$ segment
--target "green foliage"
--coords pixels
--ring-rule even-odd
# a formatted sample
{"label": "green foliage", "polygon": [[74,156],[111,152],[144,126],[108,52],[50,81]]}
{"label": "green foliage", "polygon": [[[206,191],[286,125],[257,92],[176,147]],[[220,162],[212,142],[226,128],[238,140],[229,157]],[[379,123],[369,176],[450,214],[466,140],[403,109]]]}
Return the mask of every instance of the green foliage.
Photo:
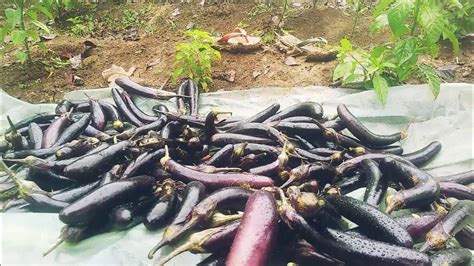
{"label": "green foliage", "polygon": [[129,9],[122,6],[117,7],[119,10],[123,10],[118,17],[110,14],[106,14],[103,18],[104,26],[109,29],[113,31],[122,31],[131,26],[137,27],[145,25],[149,20],[152,13],[152,5],[146,5],[145,7],[138,9]]}
{"label": "green foliage", "polygon": [[70,35],[71,34],[75,36],[86,36],[93,32],[95,28],[95,24],[92,17],[89,15],[85,15],[83,16],[79,16],[66,19],[66,21],[72,24],[69,28]]}
{"label": "green foliage", "polygon": [[393,37],[393,43],[376,46],[369,52],[359,49],[354,49],[348,39],[341,40],[338,57],[339,63],[333,74],[333,80],[341,80],[343,85],[346,85],[359,82],[363,88],[373,88],[381,102],[385,104],[388,90],[388,86],[399,84],[414,75],[421,75],[426,79],[436,99],[439,93],[441,80],[432,66],[417,63],[420,54],[427,53],[433,56],[437,56],[439,48],[439,41],[443,39],[449,40],[456,55],[459,51],[459,44],[456,34],[460,33],[465,26],[463,23],[459,24],[455,21],[469,20],[472,15],[473,4],[468,1],[456,0],[443,1],[439,0],[381,0],[373,11],[374,19],[372,30],[377,32],[388,25]]}
{"label": "green foliage", "polygon": [[[0,29],[0,42],[5,43],[7,39],[7,35],[11,40],[12,44],[16,49],[15,54],[18,60],[22,63],[27,62],[25,61],[31,62],[30,50],[30,46],[39,41],[39,37],[41,33],[50,33],[49,27],[38,19],[40,14],[50,19],[54,19],[50,11],[41,1],[27,0],[12,0],[12,7],[5,9],[5,15],[6,21]],[[39,48],[45,48],[43,44],[39,43]]]}
{"label": "green foliage", "polygon": [[187,42],[181,43],[176,46],[175,67],[172,77],[175,81],[181,77],[185,77],[193,79],[204,91],[207,91],[208,83],[212,82],[212,63],[221,59],[221,53],[212,47],[217,42],[212,38],[208,32],[197,30],[189,30],[184,33],[191,39]]}

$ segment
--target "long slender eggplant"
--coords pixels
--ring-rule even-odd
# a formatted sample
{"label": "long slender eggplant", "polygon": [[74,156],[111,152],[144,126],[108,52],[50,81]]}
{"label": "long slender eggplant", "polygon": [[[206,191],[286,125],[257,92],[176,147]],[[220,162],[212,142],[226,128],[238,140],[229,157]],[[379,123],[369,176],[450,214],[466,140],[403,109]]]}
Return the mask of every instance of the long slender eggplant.
{"label": "long slender eggplant", "polygon": [[32,122],[29,126],[28,129],[29,140],[30,144],[30,148],[36,150],[36,149],[40,149],[42,145],[43,133],[42,129],[41,129],[37,123]]}
{"label": "long slender eggplant", "polygon": [[382,200],[386,192],[388,187],[388,183],[386,179],[382,175],[377,163],[372,160],[363,160],[361,163],[362,169],[363,167],[365,177],[367,184],[367,188],[364,194],[364,201],[369,204],[373,206],[377,207]]}
{"label": "long slender eggplant", "polygon": [[264,191],[256,191],[248,200],[244,211],[244,215],[241,222],[233,242],[227,258],[226,265],[242,265],[261,266],[265,265],[272,249],[272,245],[276,237],[278,222],[278,214],[275,200],[270,192]]}
{"label": "long slender eggplant", "polygon": [[64,144],[73,140],[80,136],[87,127],[89,124],[90,120],[90,116],[88,113],[76,122],[69,126],[61,133],[59,137],[53,145],[54,146],[58,146]]}
{"label": "long slender eggplant", "polygon": [[406,229],[413,239],[418,239],[425,235],[428,231],[432,229],[446,214],[445,212],[432,211],[434,212],[426,212],[409,214],[404,216],[396,217],[394,219],[396,222]]}
{"label": "long slender eggplant", "polygon": [[74,105],[71,101],[67,100],[63,100],[59,102],[55,108],[55,113],[59,115],[69,112],[73,107]]}
{"label": "long slender eggplant", "polygon": [[453,266],[458,265],[460,266],[465,265],[469,265],[472,259],[472,254],[469,249],[461,248],[451,248],[443,251],[439,251],[430,256],[431,261],[433,266]]}
{"label": "long slender eggplant", "polygon": [[[19,129],[23,128],[28,127],[30,123],[34,122],[39,124],[44,123],[48,123],[56,117],[56,114],[40,113],[39,113],[24,119],[14,124],[15,129],[19,130]],[[11,132],[13,128],[8,128],[10,129],[5,130],[3,134],[7,134]]]}
{"label": "long slender eggplant", "polygon": [[287,152],[287,144],[285,141],[284,147],[283,145],[282,151],[276,160],[268,164],[253,168],[249,170],[250,173],[258,175],[271,176],[277,175],[281,170],[285,168],[288,162],[289,158]]}
{"label": "long slender eggplant", "polygon": [[61,221],[69,225],[78,225],[87,223],[105,212],[109,211],[114,207],[118,205],[137,198],[142,193],[150,193],[152,189],[154,180],[149,176],[139,176],[110,183],[101,187],[81,198],[62,210],[59,215]]}
{"label": "long slender eggplant", "polygon": [[48,148],[52,146],[59,138],[62,131],[69,125],[71,121],[69,117],[70,113],[65,113],[51,123],[50,125],[44,132],[42,144],[42,148]]}
{"label": "long slender eggplant", "polygon": [[55,152],[55,154],[56,158],[61,160],[68,159],[81,156],[88,152],[92,150],[98,145],[99,141],[99,140],[95,138],[90,137],[88,138],[77,140],[75,140],[71,142],[67,145],[65,145]]}
{"label": "long slender eggplant", "polygon": [[466,185],[473,183],[474,183],[474,170],[464,172],[445,176],[434,177],[436,181],[441,182],[448,182],[457,183],[461,184]]}
{"label": "long slender eggplant", "polygon": [[63,147],[62,146],[58,146],[56,147],[52,147],[48,148],[23,150],[19,151],[8,152],[2,157],[5,159],[20,159],[25,158],[29,156],[34,156],[40,158],[45,158],[49,156],[53,155],[59,150]]}
{"label": "long slender eggplant", "polygon": [[235,127],[228,132],[233,133],[255,136],[260,136],[265,138],[269,138],[275,141],[281,145],[283,145],[286,141],[287,143],[287,138],[280,132],[274,128],[268,126],[261,123],[247,123],[247,124],[237,127]]}
{"label": "long slender eggplant", "polygon": [[136,126],[142,126],[145,124],[137,118],[134,113],[130,110],[125,102],[122,98],[120,93],[117,88],[112,88],[111,93],[112,91],[112,96],[115,102],[120,113],[126,120],[126,121],[131,123]]}
{"label": "long slender eggplant", "polygon": [[150,115],[147,114],[140,109],[135,103],[130,96],[126,91],[121,92],[121,96],[124,101],[135,116],[141,121],[146,124],[151,123],[157,120],[159,118],[158,117]]}
{"label": "long slender eggplant", "polygon": [[438,141],[434,141],[432,142],[426,146],[418,150],[411,153],[402,155],[403,157],[419,167],[423,166],[433,159],[439,152],[442,148],[442,144]]}
{"label": "long slender eggplant", "polygon": [[319,181],[323,183],[327,183],[333,181],[336,175],[335,169],[331,166],[326,164],[320,163],[315,163],[311,164],[303,164],[291,170],[289,176],[288,180],[283,184],[279,187],[284,188],[295,182],[299,182],[306,179],[311,178],[315,178]]}
{"label": "long slender eggplant", "polygon": [[[176,99],[177,106],[177,110],[178,114],[183,115],[189,115],[190,113],[190,104],[188,100],[189,99],[187,99],[180,97]],[[185,79],[179,86],[177,89],[176,93],[182,95],[183,95],[187,94],[188,90],[189,79]]]}
{"label": "long slender eggplant", "polygon": [[414,167],[400,163],[393,159],[387,158],[382,161],[383,165],[395,175],[400,178],[411,181],[414,186],[404,190],[401,190],[387,197],[386,200],[387,206],[386,210],[389,214],[392,210],[397,210],[403,207],[419,207],[433,202],[439,196],[440,190],[439,184],[427,173]]}
{"label": "long slender eggplant", "polygon": [[109,183],[117,181],[120,177],[123,166],[124,165],[118,164],[116,164],[108,171],[101,176],[101,179],[99,183],[99,186],[102,186]]}
{"label": "long slender eggplant", "polygon": [[[158,99],[165,100],[179,96],[176,94],[171,92],[160,90],[152,89],[154,88],[145,87],[133,81],[128,78],[117,78],[115,81],[116,84],[126,91],[131,94],[142,96],[148,98]],[[181,94],[180,97],[184,97]]]}
{"label": "long slender eggplant", "polygon": [[249,186],[255,188],[259,188],[273,185],[273,180],[265,176],[254,175],[247,173],[203,173],[184,166],[171,159],[168,155],[167,155],[160,160],[163,167],[177,178],[187,181],[199,181],[213,189],[232,186]]}
{"label": "long slender eggplant", "polygon": [[148,166],[149,166],[157,160],[161,158],[165,155],[165,151],[164,149],[160,149],[152,152],[146,153],[145,153],[140,156],[134,161],[130,163],[124,171],[121,177],[121,179],[125,179],[135,175]]}
{"label": "long slender eggplant", "polygon": [[137,225],[142,222],[147,212],[153,205],[156,201],[156,197],[154,195],[152,196],[142,198],[114,207],[111,211],[109,215],[111,226],[114,230],[122,231]]}
{"label": "long slender eggplant", "polygon": [[190,235],[189,240],[176,248],[171,252],[164,257],[160,259],[156,265],[158,266],[162,266],[164,265],[173,258],[182,253],[188,251],[192,253],[211,253],[220,251],[223,249],[227,248],[231,245],[239,227],[240,221],[236,221],[229,224],[214,228],[207,229]]}
{"label": "long slender eggplant", "polygon": [[89,101],[90,107],[90,121],[92,126],[97,129],[101,131],[103,131],[104,130],[107,123],[106,117],[104,112],[101,106],[97,100],[90,99],[92,100]]}
{"label": "long slender eggplant", "polygon": [[321,265],[325,266],[336,265],[341,265],[339,266],[345,265],[345,263],[330,256],[326,254],[322,254],[317,251],[314,247],[305,240],[300,239],[296,244],[294,251],[296,254],[296,262],[300,265]]}
{"label": "long slender eggplant", "polygon": [[310,102],[305,102],[301,103],[297,103],[282,110],[276,114],[270,117],[264,121],[266,123],[274,121],[278,121],[292,116],[308,116],[313,118],[318,119],[322,118],[323,114],[323,110],[321,105],[316,103]]}
{"label": "long slender eggplant", "polygon": [[148,258],[153,258],[153,254],[159,249],[163,246],[171,242],[176,233],[180,231],[187,219],[190,215],[193,209],[201,200],[204,196],[205,192],[205,186],[201,182],[193,181],[186,184],[186,189],[182,198],[180,206],[178,211],[169,226],[165,230],[163,234],[163,239],[148,253]]}
{"label": "long slender eggplant", "polygon": [[178,200],[175,185],[170,182],[162,185],[163,192],[159,199],[156,203],[146,214],[143,220],[143,224],[147,230],[156,230],[163,226],[167,222],[174,211]]}
{"label": "long slender eggplant", "polygon": [[255,137],[247,135],[242,134],[228,133],[217,133],[212,136],[210,140],[210,143],[217,146],[224,146],[228,144],[235,144],[245,142],[259,144],[273,144],[274,142],[275,141],[265,138]]}
{"label": "long slender eggplant", "polygon": [[230,161],[232,155],[234,150],[234,145],[230,144],[228,144],[223,147],[216,152],[208,159],[203,162],[203,164],[208,165],[216,166],[217,167],[221,166],[229,161]]}
{"label": "long slender eggplant", "polygon": [[83,134],[87,136],[94,137],[102,141],[109,139],[110,139],[110,135],[109,135],[106,133],[98,130],[90,125],[88,125],[84,131]]}
{"label": "long slender eggplant", "polygon": [[350,112],[344,104],[339,104],[337,108],[338,115],[341,120],[343,120],[348,130],[363,143],[370,146],[384,146],[392,144],[404,138],[405,134],[399,132],[389,135],[384,135],[376,134],[372,132],[364,126],[362,122]]}
{"label": "long slender eggplant", "polygon": [[352,265],[429,265],[430,263],[428,256],[424,254],[408,248],[393,245],[382,242],[360,238],[348,235],[342,232],[329,228],[325,230],[321,233],[312,228],[303,217],[298,214],[289,204],[285,204],[280,207],[280,215],[285,223],[291,228],[300,234],[303,238],[316,247],[321,251]]}
{"label": "long slender eggplant", "polygon": [[65,202],[71,203],[89,193],[98,187],[100,181],[97,181],[77,187],[63,190],[56,191],[49,194],[52,199],[60,201]]}
{"label": "long slender eggplant", "polygon": [[31,193],[26,199],[26,201],[30,204],[29,209],[33,210],[37,212],[47,212],[56,213],[60,211],[66,207],[69,206],[69,203],[57,200],[50,197],[44,194],[36,193]]}
{"label": "long slender eggplant", "polygon": [[365,182],[364,178],[360,174],[356,174],[356,175],[349,177],[344,177],[334,184],[334,186],[341,190],[341,194],[343,194],[344,195],[364,186]]}
{"label": "long slender eggplant", "polygon": [[247,123],[259,123],[263,122],[272,116],[276,114],[276,112],[280,109],[280,105],[278,103],[274,103],[272,104],[261,111],[247,118],[246,118],[234,123],[230,123],[230,124],[225,126],[226,129],[230,128],[235,127],[246,124]]}
{"label": "long slender eggplant", "polygon": [[61,189],[69,187],[76,185],[75,181],[59,174],[57,172],[50,169],[44,169],[32,167],[29,172],[28,176],[28,180],[34,181],[39,187],[47,191]]}
{"label": "long slender eggplant", "polygon": [[364,202],[347,196],[341,196],[335,195],[326,198],[337,208],[340,214],[359,225],[359,230],[373,239],[397,245],[411,248],[413,245],[413,240],[409,233],[400,225],[390,217],[384,213],[380,211],[375,207]]}
{"label": "long slender eggplant", "polygon": [[96,179],[100,174],[105,172],[111,168],[115,164],[123,159],[129,148],[131,144],[129,141],[122,141],[96,153],[91,154],[81,158],[73,162],[64,168],[64,175],[71,178],[81,182],[84,182]]}
{"label": "long slender eggplant", "polygon": [[101,101],[99,101],[99,104],[103,111],[106,117],[109,121],[112,121],[112,127],[118,131],[122,131],[124,127],[124,125],[121,119],[118,111],[116,107],[112,104],[107,102]]}
{"label": "long slender eggplant", "polygon": [[172,139],[177,137],[180,133],[181,128],[181,124],[179,122],[175,121],[170,121],[162,128],[160,134],[161,138],[166,139]]}
{"label": "long slender eggplant", "polygon": [[11,120],[9,116],[7,116],[7,120],[10,126],[10,132],[7,134],[5,134],[5,140],[7,140],[11,145],[14,150],[22,150],[23,148],[23,138],[21,134],[19,134],[15,126]]}
{"label": "long slender eggplant", "polygon": [[474,202],[469,200],[460,200],[437,225],[426,234],[426,241],[420,249],[421,252],[425,252],[429,250],[436,249],[436,250],[441,249],[445,247],[448,240],[455,235],[467,225],[474,221]]}
{"label": "long slender eggplant", "polygon": [[474,191],[471,187],[460,184],[448,182],[439,182],[440,189],[440,193],[447,197],[452,197],[461,200],[469,200],[474,201]]}
{"label": "long slender eggplant", "polygon": [[338,175],[343,175],[347,173],[355,168],[360,164],[362,160],[367,159],[371,159],[377,161],[384,160],[382,159],[388,158],[395,159],[395,160],[403,163],[410,166],[414,166],[411,162],[399,156],[391,154],[374,153],[370,153],[365,155],[359,156],[349,160],[345,161],[337,166],[336,169]]}

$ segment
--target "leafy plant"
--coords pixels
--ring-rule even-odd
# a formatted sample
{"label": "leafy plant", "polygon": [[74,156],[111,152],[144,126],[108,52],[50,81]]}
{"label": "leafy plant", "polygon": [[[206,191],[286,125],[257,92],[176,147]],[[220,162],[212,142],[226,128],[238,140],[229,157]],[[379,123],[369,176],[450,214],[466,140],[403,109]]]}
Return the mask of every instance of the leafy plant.
{"label": "leafy plant", "polygon": [[221,53],[212,47],[217,42],[212,38],[208,32],[197,30],[189,30],[184,33],[191,39],[187,42],[181,43],[176,46],[175,67],[172,77],[175,81],[181,77],[187,77],[192,79],[205,91],[207,91],[208,83],[212,82],[212,63],[221,60]]}
{"label": "leafy plant", "polygon": [[54,16],[55,21],[57,22],[61,22],[65,20],[71,11],[76,11],[81,8],[82,8],[83,4],[84,3],[80,3],[76,0],[40,0],[40,1]]}
{"label": "leafy plant", "polygon": [[466,7],[458,0],[443,1],[439,0],[381,0],[374,10],[374,16],[373,31],[380,31],[383,27],[388,26],[392,34],[394,42],[376,46],[369,52],[359,49],[354,49],[348,39],[341,40],[338,57],[339,63],[333,74],[333,80],[341,79],[344,86],[358,81],[363,88],[373,88],[382,103],[386,102],[388,86],[399,84],[415,75],[421,75],[427,80],[435,97],[439,95],[441,81],[436,72],[431,66],[417,63],[419,56],[425,52],[435,57],[438,53],[439,47],[438,42],[442,39],[448,39],[451,43],[454,52],[457,56],[459,49],[459,43],[455,33],[457,28],[449,19],[453,17],[449,12],[452,4],[456,3],[462,6],[463,11]]}
{"label": "leafy plant", "polygon": [[85,16],[80,16],[69,18],[66,21],[71,23],[72,24],[69,28],[70,33],[75,36],[85,36],[93,32],[95,28],[95,25],[91,16],[87,15],[83,15]]}
{"label": "leafy plant", "polygon": [[[53,19],[51,12],[41,2],[32,0],[12,0],[12,7],[5,9],[5,13],[6,21],[0,29],[0,42],[3,43],[7,40],[8,35],[13,45],[17,49],[15,54],[18,60],[22,63],[27,62],[25,61],[31,62],[30,46],[39,40],[40,33],[43,32],[50,33],[50,29],[43,23],[39,19],[39,14],[45,14],[48,18]],[[45,49],[44,43],[37,43],[41,48]]]}

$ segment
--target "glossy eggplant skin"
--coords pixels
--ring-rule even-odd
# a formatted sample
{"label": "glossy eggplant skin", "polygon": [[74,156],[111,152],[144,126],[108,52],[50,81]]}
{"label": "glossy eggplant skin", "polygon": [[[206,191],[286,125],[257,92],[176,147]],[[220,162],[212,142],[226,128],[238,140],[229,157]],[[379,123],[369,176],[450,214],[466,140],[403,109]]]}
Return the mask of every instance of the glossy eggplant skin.
{"label": "glossy eggplant skin", "polygon": [[71,121],[69,118],[69,113],[65,113],[51,123],[48,128],[44,131],[42,144],[42,148],[47,148],[52,147],[55,142],[57,141],[60,136],[60,133],[69,125]]}
{"label": "glossy eggplant skin", "polygon": [[387,180],[383,176],[376,162],[372,160],[363,160],[361,163],[362,168],[364,171],[364,173],[367,184],[366,186],[367,188],[364,195],[364,201],[373,206],[377,207],[382,200],[388,188],[388,184]]}
{"label": "glossy eggplant skin", "polygon": [[311,117],[315,119],[321,119],[323,115],[323,110],[321,105],[316,103],[310,102],[301,102],[303,103],[298,103],[288,107],[282,110],[276,114],[270,117],[264,121],[266,123],[274,121],[278,121],[292,116],[307,116]]}
{"label": "glossy eggplant skin", "polygon": [[198,116],[199,114],[198,110],[199,108],[199,89],[198,85],[193,81],[195,80],[190,79],[188,83],[188,90],[190,97],[191,95],[190,106],[190,112],[191,116]]}
{"label": "glossy eggplant skin", "polygon": [[101,101],[99,101],[99,104],[103,110],[106,117],[109,121],[112,121],[112,127],[118,131],[122,131],[124,126],[116,106],[107,102]]}
{"label": "glossy eggplant skin", "polygon": [[40,149],[41,149],[43,136],[43,132],[42,130],[37,123],[32,122],[28,127],[28,132],[29,138],[30,148],[35,150]]}
{"label": "glossy eggplant skin", "polygon": [[80,182],[86,182],[92,180],[97,179],[100,174],[104,173],[110,169],[113,165],[123,160],[124,156],[127,152],[131,144],[129,141],[122,141],[96,153],[91,154],[83,157],[75,161],[68,165],[64,169],[64,175]]}
{"label": "glossy eggplant skin", "polygon": [[441,142],[437,141],[433,141],[426,146],[420,149],[411,153],[402,155],[403,157],[411,162],[417,166],[420,167],[425,165],[430,161],[438,154],[442,147],[442,146]]}
{"label": "glossy eggplant skin", "polygon": [[53,199],[60,201],[67,202],[71,203],[89,193],[98,187],[100,181],[97,181],[77,187],[63,190],[56,191],[52,193],[50,193],[50,197]]}
{"label": "glossy eggplant skin", "polygon": [[450,175],[437,177],[436,176],[434,177],[436,181],[441,182],[448,182],[457,183],[461,184],[466,185],[473,183],[474,183],[474,170],[464,172]]}
{"label": "glossy eggplant skin", "polygon": [[371,146],[384,146],[389,145],[401,140],[403,138],[403,134],[399,132],[391,135],[382,135],[376,134],[372,132],[363,125],[347,108],[344,104],[337,105],[337,110],[339,117],[344,123],[348,130],[364,144]]}
{"label": "glossy eggplant skin", "polygon": [[396,222],[406,229],[413,239],[419,239],[422,237],[430,230],[440,221],[442,220],[446,213],[436,212],[421,212],[423,213],[410,214],[403,216],[393,218]]}
{"label": "glossy eggplant skin", "polygon": [[276,103],[272,104],[266,108],[259,112],[254,115],[244,119],[237,122],[231,123],[230,124],[225,126],[225,128],[230,128],[237,127],[244,124],[254,122],[258,122],[260,123],[264,121],[270,117],[276,114],[276,113],[280,108],[280,104]]}
{"label": "glossy eggplant skin", "polygon": [[181,203],[175,216],[172,221],[170,225],[176,225],[184,223],[188,217],[191,213],[193,208],[202,200],[206,192],[205,186],[201,182],[195,181],[190,181],[186,186],[185,192],[182,197]]}
{"label": "glossy eggplant skin", "polygon": [[358,224],[360,231],[373,239],[409,248],[413,247],[413,240],[409,233],[400,225],[389,216],[379,210],[375,207],[364,202],[347,196],[341,196],[335,195],[327,198],[337,209],[341,215]]}
{"label": "glossy eggplant skin", "polygon": [[461,246],[465,248],[470,248],[468,249],[474,250],[474,228],[468,225],[467,226],[458,232],[455,236],[456,239]]}
{"label": "glossy eggplant skin", "polygon": [[69,203],[60,201],[53,199],[48,196],[44,194],[35,193],[31,193],[26,199],[26,201],[31,205],[27,208],[36,212],[49,212],[56,213],[60,211],[69,205]]}
{"label": "glossy eggplant skin", "polygon": [[137,198],[141,195],[151,193],[153,186],[154,178],[149,176],[139,176],[110,183],[99,188],[81,198],[62,210],[59,215],[60,220],[66,224],[71,225],[76,225],[85,224],[104,213],[111,210],[114,207]]}
{"label": "glossy eggplant skin", "polygon": [[167,221],[169,221],[170,216],[174,213],[178,201],[177,194],[173,185],[168,187],[164,187],[164,193],[156,203],[146,214],[143,220],[143,223],[146,229],[150,231],[156,230],[164,226]]}
{"label": "glossy eggplant skin", "polygon": [[131,123],[136,126],[142,126],[145,124],[139,120],[128,107],[127,105],[122,98],[120,93],[117,88],[112,88],[112,95],[115,102],[120,113],[126,120],[126,121]]}
{"label": "glossy eggplant skin", "polygon": [[151,123],[157,120],[158,118],[159,117],[149,115],[143,112],[133,101],[129,94],[125,91],[121,92],[121,96],[124,101],[127,105],[128,107],[137,118],[145,124]]}
{"label": "glossy eggplant skin", "polygon": [[461,200],[469,200],[474,201],[474,191],[471,187],[456,183],[446,182],[439,182],[440,188],[440,193],[447,197],[452,197]]}
{"label": "glossy eggplant skin", "polygon": [[121,177],[121,179],[125,179],[141,173],[139,172],[148,166],[149,166],[157,160],[165,155],[165,151],[164,149],[160,149],[152,152],[142,154],[144,155],[139,157],[135,160],[136,161],[131,162],[124,171]]}
{"label": "glossy eggplant skin", "polygon": [[[14,127],[18,130],[25,127],[28,127],[30,123],[34,122],[38,124],[47,123],[51,122],[56,116],[56,114],[40,113],[38,114],[37,114],[22,120],[14,124]],[[11,132],[13,128],[10,128],[5,130],[3,134],[7,134]]]}
{"label": "glossy eggplant skin", "polygon": [[218,167],[223,165],[230,160],[234,150],[234,145],[230,144],[228,144],[220,149],[216,152],[207,160],[203,162],[203,164],[208,165],[210,165]]}
{"label": "glossy eggplant skin", "polygon": [[274,141],[266,138],[256,137],[242,134],[230,133],[218,133],[211,136],[210,143],[216,146],[224,146],[230,144],[234,144],[246,142],[250,143],[259,144],[272,144],[275,142]]}
{"label": "glossy eggplant skin", "polygon": [[311,227],[302,216],[296,213],[296,211],[290,207],[283,207],[280,212],[282,219],[287,225],[302,236],[306,240],[320,251],[339,259],[351,265],[405,265],[409,266],[414,265],[430,265],[430,261],[427,255],[408,248],[393,245],[378,241],[365,239],[348,235],[340,231],[329,228],[323,229],[319,232]]}
{"label": "glossy eggplant skin", "polygon": [[461,248],[452,248],[445,250],[439,251],[430,256],[431,261],[433,266],[458,266],[469,265],[472,259],[472,254],[469,249]]}
{"label": "glossy eggplant skin", "polygon": [[98,101],[90,99],[89,103],[90,107],[90,121],[92,126],[97,129],[101,131],[103,131],[104,130],[107,123],[106,117],[104,112],[101,106]]}
{"label": "glossy eggplant skin", "polygon": [[235,265],[262,266],[266,265],[273,243],[276,237],[278,218],[276,203],[274,198],[269,192],[263,191],[257,191],[248,199],[242,220],[238,229],[227,258],[226,265]]}
{"label": "glossy eggplant skin", "polygon": [[73,140],[80,136],[87,127],[89,125],[90,119],[90,115],[86,114],[76,122],[71,125],[64,130],[61,134],[57,140],[53,145],[54,146],[58,146],[64,144]]}

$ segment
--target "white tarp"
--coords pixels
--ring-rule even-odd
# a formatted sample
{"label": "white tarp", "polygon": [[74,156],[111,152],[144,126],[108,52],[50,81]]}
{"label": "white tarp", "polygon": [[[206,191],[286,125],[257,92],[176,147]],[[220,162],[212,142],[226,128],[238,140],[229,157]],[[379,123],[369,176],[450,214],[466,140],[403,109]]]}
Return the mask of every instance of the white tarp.
{"label": "white tarp", "polygon": [[[386,106],[381,105],[372,91],[361,91],[320,87],[266,88],[202,94],[200,113],[205,113],[211,109],[230,111],[239,116],[248,116],[275,102],[279,102],[284,107],[301,101],[315,101],[323,104],[325,113],[329,116],[336,114],[336,106],[340,103],[346,104],[351,111],[365,122],[369,128],[378,133],[389,133],[399,130],[407,131],[409,137],[401,143],[407,153],[416,150],[437,139],[444,147],[436,158],[425,168],[432,174],[446,174],[474,169],[473,140],[473,122],[474,84],[443,84],[438,97],[435,101],[427,85],[408,85],[390,88]],[[41,254],[54,243],[62,225],[55,214],[29,214],[21,213],[13,214],[7,213],[0,216],[2,244],[0,259],[3,265],[146,265],[153,264],[146,256],[148,251],[160,238],[161,232],[147,232],[141,224],[128,231],[109,233],[86,240],[76,245],[63,245],[44,259]],[[1,92],[0,131],[7,127],[6,114],[16,121],[39,112],[52,112],[55,106],[50,104],[32,105],[18,100]],[[186,253],[173,260],[169,265],[193,265],[200,261],[203,256]],[[87,96],[98,99],[107,99],[111,101],[109,89],[86,90]],[[139,98],[138,103],[146,112],[158,102]],[[67,99],[87,99],[86,95],[79,90],[66,94]],[[169,107],[174,108],[174,102],[168,102]],[[170,251],[163,248],[163,252]]]}

